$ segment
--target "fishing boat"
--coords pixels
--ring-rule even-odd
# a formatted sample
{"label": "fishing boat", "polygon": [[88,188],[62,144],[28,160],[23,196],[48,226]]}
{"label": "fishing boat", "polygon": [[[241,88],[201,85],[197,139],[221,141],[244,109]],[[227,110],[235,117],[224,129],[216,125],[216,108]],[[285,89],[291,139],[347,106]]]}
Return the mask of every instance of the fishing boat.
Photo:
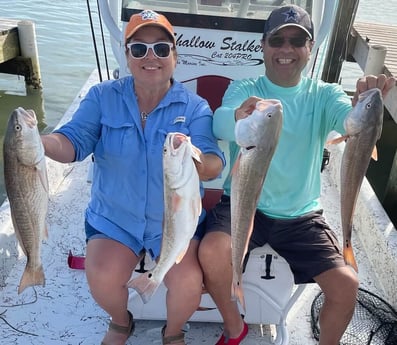
{"label": "fishing boat", "polygon": [[[92,160],[88,158],[82,162],[63,164],[47,159],[47,167],[50,184],[50,200],[48,212],[48,224],[49,236],[42,246],[42,259],[46,276],[46,285],[27,289],[18,296],[17,291],[26,260],[20,249],[12,226],[9,204],[7,200],[0,207],[0,248],[1,274],[0,331],[2,344],[39,344],[52,345],[99,344],[107,328],[109,316],[95,304],[90,294],[82,264],[85,252],[84,213],[90,194]],[[337,13],[344,12],[353,19],[358,1],[349,2],[333,0],[305,1],[225,0],[127,0],[117,1],[99,0],[100,14],[110,34],[113,53],[119,66],[112,74],[115,79],[128,74],[123,45],[123,31],[131,15],[145,9],[152,9],[165,14],[174,25],[178,52],[178,61],[175,78],[208,100],[213,111],[221,104],[222,95],[231,80],[259,75],[264,73],[263,59],[260,43],[264,21],[272,10],[283,3],[297,3],[312,14],[316,40],[313,57],[305,72],[313,78],[320,78],[326,65],[322,59],[332,43],[330,34],[341,29],[336,23]],[[252,252],[244,276],[244,289],[247,310],[245,319],[251,329],[243,344],[311,345],[315,344],[310,323],[311,305],[319,290],[316,284],[295,286],[288,263],[267,245]],[[361,286],[386,300],[393,306],[397,306],[397,234],[396,229],[377,198],[369,182],[365,180],[362,186],[354,221],[353,243],[358,263]],[[165,300],[165,288],[163,284],[148,303],[144,304],[135,291],[130,290],[129,307],[137,321],[135,334],[126,343],[143,345],[161,342],[160,331],[166,319]],[[340,188],[339,170],[344,144],[327,147],[330,153],[324,160],[326,164],[322,174],[322,201],[327,221],[341,237],[339,196]],[[222,332],[221,317],[209,295],[203,294],[200,308],[186,325],[186,344],[214,344]],[[230,167],[226,167],[220,178],[205,184],[204,208],[210,208],[219,198],[223,181]],[[69,120],[89,88],[100,80],[100,69],[94,71],[60,122],[59,126]],[[138,275],[155,264],[145,259],[133,274]],[[219,144],[227,156],[229,146],[220,140]]]}

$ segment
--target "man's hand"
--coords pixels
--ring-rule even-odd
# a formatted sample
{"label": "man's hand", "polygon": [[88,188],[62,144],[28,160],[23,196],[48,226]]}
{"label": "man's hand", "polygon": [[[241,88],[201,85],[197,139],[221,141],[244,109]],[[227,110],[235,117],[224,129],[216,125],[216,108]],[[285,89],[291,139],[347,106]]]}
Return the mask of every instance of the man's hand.
{"label": "man's hand", "polygon": [[251,96],[241,104],[239,108],[236,109],[235,114],[235,121],[245,118],[248,116],[255,110],[257,102],[262,100],[264,99],[255,96]]}
{"label": "man's hand", "polygon": [[358,100],[359,94],[367,90],[374,88],[378,88],[382,91],[382,96],[385,97],[392,87],[396,85],[396,79],[393,77],[387,77],[383,73],[378,76],[371,75],[365,76],[359,79],[356,84],[356,90],[352,100],[352,105],[355,106]]}

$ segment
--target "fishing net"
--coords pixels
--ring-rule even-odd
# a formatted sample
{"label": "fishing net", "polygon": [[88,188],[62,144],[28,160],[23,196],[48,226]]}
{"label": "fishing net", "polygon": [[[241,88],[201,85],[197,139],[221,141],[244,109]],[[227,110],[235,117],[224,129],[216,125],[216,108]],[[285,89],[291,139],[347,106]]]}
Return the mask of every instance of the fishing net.
{"label": "fishing net", "polygon": [[[339,345],[397,345],[397,312],[385,301],[371,292],[360,288],[358,292],[357,301],[353,317],[344,334]],[[324,300],[324,296],[321,291],[315,298],[312,304],[311,311],[311,326],[315,339],[319,341],[319,312]]]}

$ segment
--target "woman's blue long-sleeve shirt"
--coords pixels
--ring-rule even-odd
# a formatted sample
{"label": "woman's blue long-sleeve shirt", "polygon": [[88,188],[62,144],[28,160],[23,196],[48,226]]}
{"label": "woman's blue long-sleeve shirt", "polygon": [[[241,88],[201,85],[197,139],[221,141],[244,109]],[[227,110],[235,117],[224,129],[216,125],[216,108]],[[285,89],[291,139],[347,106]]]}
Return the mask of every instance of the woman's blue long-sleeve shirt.
{"label": "woman's blue long-sleeve shirt", "polygon": [[75,161],[82,161],[93,152],[95,159],[91,195],[91,199],[86,210],[86,219],[90,225],[112,238],[128,246],[137,254],[146,249],[154,259],[160,252],[163,214],[164,209],[162,156],[163,146],[167,132],[181,132],[191,137],[191,142],[204,153],[212,153],[219,156],[225,162],[212,131],[212,113],[206,101],[184,87],[181,83],[174,81],[172,86],[159,104],[149,115],[143,130],[132,77],[128,76],[119,80],[107,81],[96,85],[91,88],[70,121],[55,131],[64,135],[72,142],[75,150]]}

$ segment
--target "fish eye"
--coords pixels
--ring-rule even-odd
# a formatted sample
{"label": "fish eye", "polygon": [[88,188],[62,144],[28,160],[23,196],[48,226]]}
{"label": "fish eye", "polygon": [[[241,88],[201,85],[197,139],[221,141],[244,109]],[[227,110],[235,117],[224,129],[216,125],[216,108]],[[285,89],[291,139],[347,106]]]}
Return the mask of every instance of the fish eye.
{"label": "fish eye", "polygon": [[18,124],[17,123],[14,127],[15,131],[21,131],[22,127]]}
{"label": "fish eye", "polygon": [[369,103],[371,102],[367,103],[365,107],[366,109],[370,109],[371,107],[371,103]]}

